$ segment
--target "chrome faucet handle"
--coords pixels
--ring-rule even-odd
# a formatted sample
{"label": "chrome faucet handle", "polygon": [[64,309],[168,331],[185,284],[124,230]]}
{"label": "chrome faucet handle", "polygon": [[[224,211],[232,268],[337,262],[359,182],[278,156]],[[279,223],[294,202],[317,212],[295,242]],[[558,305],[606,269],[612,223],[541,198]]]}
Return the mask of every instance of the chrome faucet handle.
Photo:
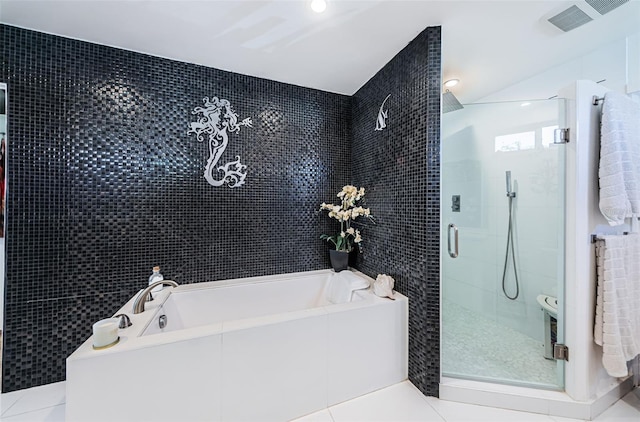
{"label": "chrome faucet handle", "polygon": [[119,327],[120,329],[124,329],[129,327],[133,324],[132,323],[128,315],[124,314],[119,314],[112,317],[115,318],[119,318]]}
{"label": "chrome faucet handle", "polygon": [[154,298],[151,291],[150,290],[147,296],[146,302],[147,300],[147,302],[155,300],[154,299]]}

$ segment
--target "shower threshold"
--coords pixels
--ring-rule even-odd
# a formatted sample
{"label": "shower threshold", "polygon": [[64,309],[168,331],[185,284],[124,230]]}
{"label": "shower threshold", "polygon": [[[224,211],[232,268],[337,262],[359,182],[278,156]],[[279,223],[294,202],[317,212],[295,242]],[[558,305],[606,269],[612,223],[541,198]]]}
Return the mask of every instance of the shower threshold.
{"label": "shower threshold", "polygon": [[515,410],[576,419],[591,420],[595,418],[619,399],[633,389],[633,377],[630,377],[622,383],[613,387],[610,391],[596,399],[583,402],[576,401],[563,391],[556,391],[499,384],[478,381],[457,379],[443,376],[439,386],[439,398],[443,400]]}

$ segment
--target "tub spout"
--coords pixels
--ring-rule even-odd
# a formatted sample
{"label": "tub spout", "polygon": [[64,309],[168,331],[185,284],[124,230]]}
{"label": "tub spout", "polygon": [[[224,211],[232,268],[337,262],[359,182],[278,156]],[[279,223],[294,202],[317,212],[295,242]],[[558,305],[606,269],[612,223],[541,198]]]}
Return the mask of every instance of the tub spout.
{"label": "tub spout", "polygon": [[175,281],[169,280],[161,280],[151,284],[140,293],[136,298],[134,302],[133,308],[133,313],[136,314],[142,313],[144,311],[145,303],[147,302],[149,294],[154,287],[161,285],[166,285],[174,287],[178,287],[178,285]]}

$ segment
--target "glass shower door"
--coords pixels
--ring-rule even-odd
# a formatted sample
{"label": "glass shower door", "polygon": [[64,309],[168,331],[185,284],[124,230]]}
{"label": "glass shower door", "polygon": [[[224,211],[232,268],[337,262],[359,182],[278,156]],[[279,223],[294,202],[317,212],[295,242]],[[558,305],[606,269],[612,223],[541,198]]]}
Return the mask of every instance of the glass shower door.
{"label": "glass shower door", "polygon": [[462,109],[442,115],[441,180],[442,240],[442,371],[444,376],[553,389],[564,388],[564,362],[552,359],[552,345],[563,341],[564,249],[564,205],[565,145],[553,143],[564,117],[564,100],[549,100],[466,105]]}

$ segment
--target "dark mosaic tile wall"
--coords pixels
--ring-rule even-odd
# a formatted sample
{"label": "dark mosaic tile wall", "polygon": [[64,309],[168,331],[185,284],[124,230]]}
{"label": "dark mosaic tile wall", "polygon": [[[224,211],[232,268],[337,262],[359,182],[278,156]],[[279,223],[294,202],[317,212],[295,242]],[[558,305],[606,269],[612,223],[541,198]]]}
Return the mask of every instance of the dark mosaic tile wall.
{"label": "dark mosaic tile wall", "polygon": [[[6,286],[3,379],[3,392],[64,380],[66,357],[91,334],[91,323],[110,315],[147,282],[153,265],[160,265],[165,278],[184,283],[328,268],[327,247],[319,239],[331,221],[313,213],[321,202],[330,200],[351,176],[351,97],[343,96],[6,26],[0,26],[0,81],[8,83],[9,95],[7,275]],[[186,133],[189,123],[196,120],[190,112],[207,96],[228,99],[241,120],[249,116],[254,124],[230,135],[230,143],[220,162],[220,166],[239,155],[249,169],[245,185],[235,189],[210,186],[202,176],[208,153],[207,146]]]}
{"label": "dark mosaic tile wall", "polygon": [[[353,180],[355,185],[367,187],[367,205],[376,217],[376,224],[363,228],[364,249],[357,259],[356,267],[373,278],[384,272],[395,278],[397,290],[409,297],[409,378],[424,394],[437,396],[439,379],[439,277],[440,131],[441,54],[440,47],[440,27],[429,27],[417,37],[353,96],[353,146]],[[381,103],[391,93],[383,108],[387,111],[386,128],[380,131],[374,130]]]}

